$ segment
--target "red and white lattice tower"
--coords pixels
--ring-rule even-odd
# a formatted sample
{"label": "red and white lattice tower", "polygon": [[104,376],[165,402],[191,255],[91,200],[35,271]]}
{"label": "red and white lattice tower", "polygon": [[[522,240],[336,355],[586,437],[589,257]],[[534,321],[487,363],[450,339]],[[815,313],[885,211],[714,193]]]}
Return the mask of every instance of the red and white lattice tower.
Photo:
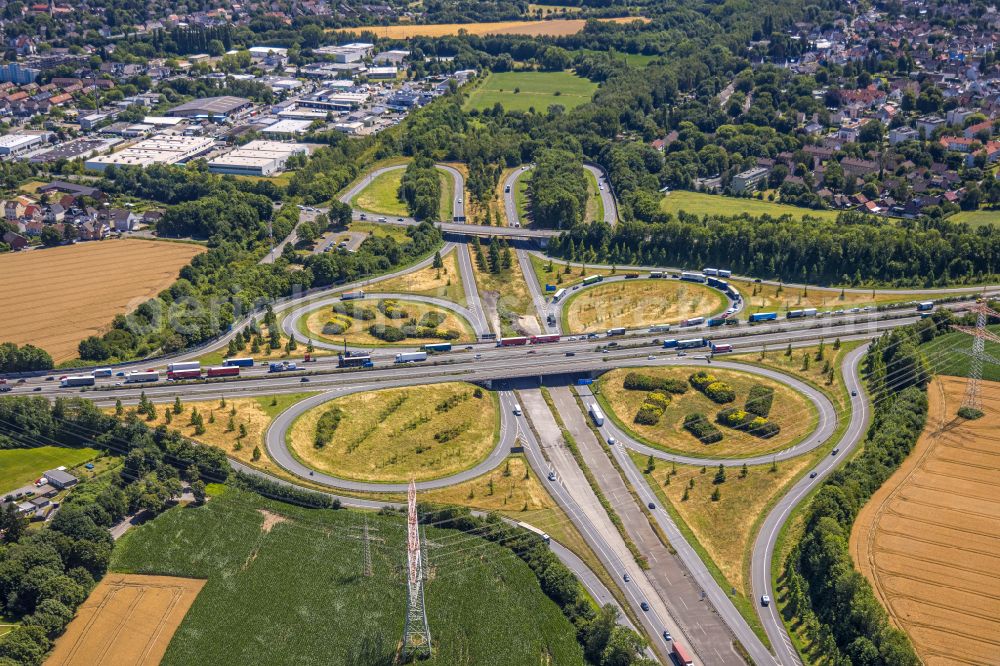
{"label": "red and white lattice tower", "polygon": [[424,578],[416,500],[415,483],[411,480],[408,491],[408,512],[407,521],[408,525],[407,542],[407,610],[402,649],[402,661],[431,657],[431,638],[424,603]]}

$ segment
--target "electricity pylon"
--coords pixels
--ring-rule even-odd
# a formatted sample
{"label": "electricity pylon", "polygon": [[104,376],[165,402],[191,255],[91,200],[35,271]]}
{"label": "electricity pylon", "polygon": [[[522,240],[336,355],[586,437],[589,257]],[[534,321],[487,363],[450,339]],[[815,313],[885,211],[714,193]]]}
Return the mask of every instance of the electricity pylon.
{"label": "electricity pylon", "polygon": [[1000,337],[994,334],[985,327],[989,317],[995,317],[1000,318],[1000,314],[989,308],[985,301],[977,302],[970,311],[977,314],[976,326],[952,326],[953,329],[972,336],[973,344],[971,355],[969,377],[962,408],[970,408],[982,412],[982,406],[979,387],[982,377],[983,361],[987,360],[995,364],[999,361],[985,352],[985,343],[987,339],[993,342],[1000,343]]}
{"label": "electricity pylon", "polygon": [[411,480],[408,491],[407,585],[407,611],[405,623],[402,650],[402,660],[406,662],[414,659],[431,657],[431,639],[424,602],[424,580],[422,554],[416,504],[416,491],[414,481]]}

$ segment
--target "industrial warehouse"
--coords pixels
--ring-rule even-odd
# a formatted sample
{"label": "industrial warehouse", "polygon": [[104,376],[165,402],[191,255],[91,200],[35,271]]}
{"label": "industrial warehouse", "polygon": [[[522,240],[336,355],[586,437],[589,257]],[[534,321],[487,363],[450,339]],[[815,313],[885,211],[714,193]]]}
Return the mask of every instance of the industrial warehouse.
{"label": "industrial warehouse", "polygon": [[270,176],[285,169],[286,164],[289,158],[294,155],[304,155],[308,153],[308,148],[305,144],[288,143],[260,140],[255,140],[222,156],[209,160],[209,170],[214,173],[239,175]]}

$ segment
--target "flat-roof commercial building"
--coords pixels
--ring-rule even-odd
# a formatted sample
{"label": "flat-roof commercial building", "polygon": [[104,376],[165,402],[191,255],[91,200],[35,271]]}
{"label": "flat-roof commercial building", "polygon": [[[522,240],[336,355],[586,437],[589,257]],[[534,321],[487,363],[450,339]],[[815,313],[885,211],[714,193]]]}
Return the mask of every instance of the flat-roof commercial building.
{"label": "flat-roof commercial building", "polygon": [[323,110],[324,111],[350,111],[358,108],[369,100],[370,96],[368,93],[342,92],[329,93],[325,92],[308,98],[300,99],[298,103],[300,107]]}
{"label": "flat-roof commercial building", "polygon": [[143,167],[155,164],[182,164],[209,151],[214,144],[214,140],[206,137],[167,135],[161,134],[142,141],[111,155],[101,155],[88,159],[85,163],[85,169],[104,171],[109,165]]}
{"label": "flat-roof commercial building", "polygon": [[27,151],[41,146],[44,142],[44,136],[36,134],[8,134],[10,135],[0,136],[0,156],[13,156],[18,155]]}
{"label": "flat-roof commercial building", "polygon": [[251,100],[245,98],[230,96],[221,96],[198,99],[179,105],[168,112],[169,116],[202,119],[213,119],[217,121],[224,120],[248,110],[253,106]]}
{"label": "flat-roof commercial building", "polygon": [[287,143],[268,141],[253,141],[227,154],[210,160],[208,164],[210,172],[224,174],[262,176],[270,176],[284,170],[287,161],[292,155],[308,153],[308,148],[305,144]]}
{"label": "flat-roof commercial building", "polygon": [[313,122],[309,120],[295,119],[283,119],[261,130],[261,132],[266,136],[282,139],[298,136],[306,133]]}

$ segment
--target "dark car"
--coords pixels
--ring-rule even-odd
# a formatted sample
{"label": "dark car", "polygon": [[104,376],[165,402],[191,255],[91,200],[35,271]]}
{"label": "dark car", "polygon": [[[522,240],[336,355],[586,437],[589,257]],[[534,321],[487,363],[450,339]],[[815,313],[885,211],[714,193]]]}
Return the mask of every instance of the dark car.
{"label": "dark car", "polygon": [[663,637],[664,640],[669,642],[672,641],[672,637],[668,630],[664,630],[662,633]]}
{"label": "dark car", "polygon": [[473,350],[473,347],[470,345],[465,347],[465,350]]}
{"label": "dark car", "polygon": [[656,508],[654,503],[650,502],[649,504],[648,502],[648,508],[651,510],[655,510],[655,508]]}
{"label": "dark car", "polygon": [[831,456],[836,456],[839,452],[839,448],[834,448],[831,453]]}
{"label": "dark car", "polygon": [[857,396],[857,392],[856,390],[852,390],[851,393],[852,397],[856,397]]}
{"label": "dark car", "polygon": [[300,380],[301,383],[305,383],[310,382],[310,379],[307,377],[302,377]]}
{"label": "dark car", "polygon": [[628,573],[625,573],[623,576],[623,581],[626,582],[630,582],[630,577]]}
{"label": "dark car", "polygon": [[565,353],[565,356],[570,357],[575,356],[576,354],[576,352],[575,352],[570,351]]}
{"label": "dark car", "polygon": [[811,479],[816,478],[816,477],[818,473],[815,471],[814,471],[810,473],[809,478]]}
{"label": "dark car", "polygon": [[643,601],[644,602],[641,602],[640,606],[642,610],[647,612],[651,609],[650,608],[647,602]]}

